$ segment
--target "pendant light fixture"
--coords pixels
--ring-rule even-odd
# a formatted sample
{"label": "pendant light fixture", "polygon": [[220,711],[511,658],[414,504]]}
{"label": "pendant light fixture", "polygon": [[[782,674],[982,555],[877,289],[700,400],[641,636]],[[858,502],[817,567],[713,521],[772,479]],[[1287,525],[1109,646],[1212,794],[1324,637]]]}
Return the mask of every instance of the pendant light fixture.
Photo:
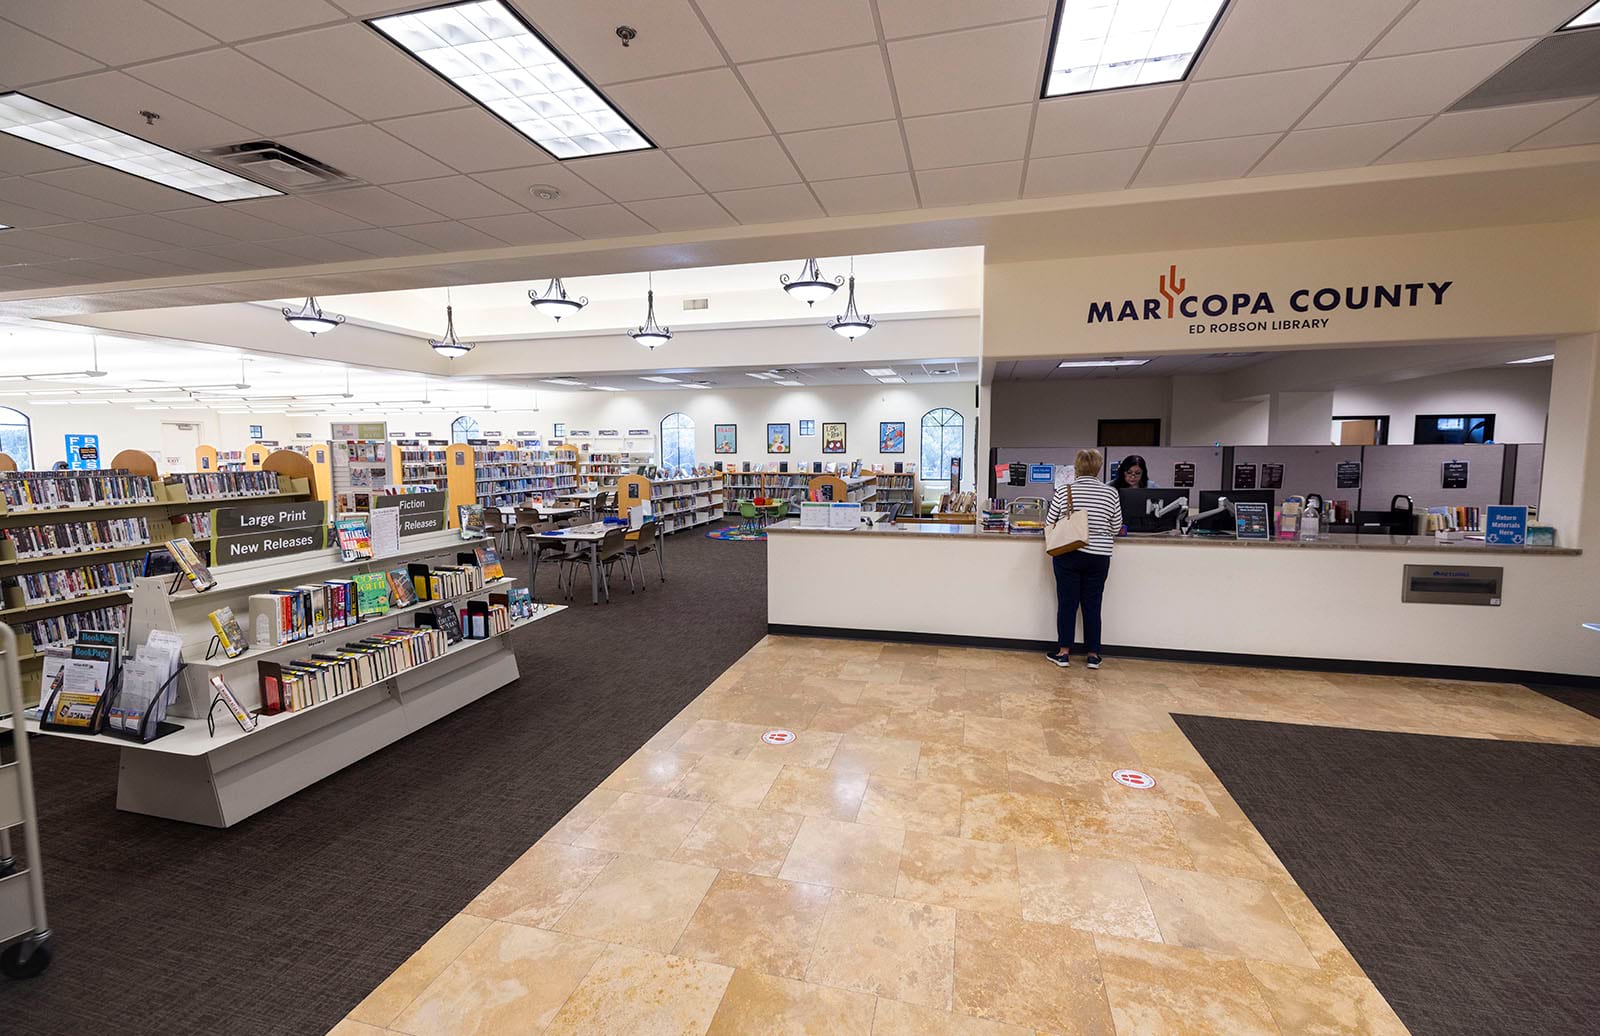
{"label": "pendant light fixture", "polygon": [[647,319],[645,324],[627,333],[635,341],[651,350],[670,341],[672,337],[670,328],[657,324],[653,308],[653,273],[649,277],[649,288],[647,292]]}
{"label": "pendant light fixture", "polygon": [[855,282],[852,256],[848,286],[848,301],[845,313],[836,317],[828,326],[836,333],[848,339],[855,340],[875,328],[876,322],[870,315],[863,315],[858,311],[854,292]]}
{"label": "pendant light fixture", "polygon": [[785,291],[792,297],[803,300],[810,306],[816,302],[830,297],[844,282],[844,278],[840,277],[829,280],[823,276],[815,258],[806,260],[799,275],[792,279],[786,274],[780,274],[779,281]]}
{"label": "pendant light fixture", "polygon": [[447,324],[444,336],[438,340],[429,340],[430,347],[438,354],[450,359],[458,358],[470,352],[474,347],[473,343],[465,342],[458,339],[453,326],[453,307],[450,302],[450,294],[447,288]]}
{"label": "pendant light fixture", "polygon": [[543,296],[533,289],[529,291],[530,304],[538,311],[551,315],[558,323],[562,316],[578,312],[588,304],[587,297],[573,298],[569,297],[559,277],[553,277]]}
{"label": "pendant light fixture", "polygon": [[308,296],[300,308],[283,307],[282,312],[285,319],[290,325],[313,336],[336,328],[344,323],[346,318],[341,315],[324,313],[314,297]]}

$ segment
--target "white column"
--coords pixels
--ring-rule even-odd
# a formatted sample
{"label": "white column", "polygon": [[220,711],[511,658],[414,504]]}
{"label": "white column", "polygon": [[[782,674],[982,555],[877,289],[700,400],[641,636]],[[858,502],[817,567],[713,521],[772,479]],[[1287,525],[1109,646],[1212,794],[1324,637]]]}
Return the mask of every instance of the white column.
{"label": "white column", "polygon": [[1600,550],[1600,335],[1591,334],[1561,339],[1556,344],[1547,422],[1539,509],[1540,521],[1556,527],[1560,544]]}

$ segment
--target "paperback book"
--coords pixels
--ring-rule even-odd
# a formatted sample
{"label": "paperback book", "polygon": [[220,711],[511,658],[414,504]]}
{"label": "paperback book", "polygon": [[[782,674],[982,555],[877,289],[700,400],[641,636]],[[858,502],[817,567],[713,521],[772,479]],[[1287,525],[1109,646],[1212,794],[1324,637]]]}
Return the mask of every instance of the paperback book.
{"label": "paperback book", "polygon": [[367,515],[348,514],[339,516],[335,523],[336,536],[342,560],[346,562],[373,558],[371,527]]}

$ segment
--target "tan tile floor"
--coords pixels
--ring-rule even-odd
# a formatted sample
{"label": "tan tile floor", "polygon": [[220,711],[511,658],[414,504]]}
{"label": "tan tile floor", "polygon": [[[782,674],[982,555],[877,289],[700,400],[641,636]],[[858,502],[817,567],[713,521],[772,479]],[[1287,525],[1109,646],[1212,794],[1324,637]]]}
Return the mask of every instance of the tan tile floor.
{"label": "tan tile floor", "polygon": [[[836,1034],[986,1036],[1391,1034],[1406,1030],[1169,716],[1175,712],[1413,732],[1600,745],[1600,722],[1518,686],[1298,673],[1111,659],[1103,671],[1057,670],[1031,654],[769,637],[730,669],[400,967],[334,1030],[335,1036],[466,1034]],[[1123,765],[1154,774],[1154,790],[1128,790],[1109,779]],[[770,747],[759,740],[769,726],[796,730],[795,743]]]}

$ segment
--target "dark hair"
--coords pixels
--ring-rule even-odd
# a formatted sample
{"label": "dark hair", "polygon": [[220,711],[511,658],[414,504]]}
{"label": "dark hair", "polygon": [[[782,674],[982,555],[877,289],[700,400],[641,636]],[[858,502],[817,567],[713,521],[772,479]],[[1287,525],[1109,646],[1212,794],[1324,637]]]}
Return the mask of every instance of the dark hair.
{"label": "dark hair", "polygon": [[[1147,488],[1149,480],[1149,468],[1143,457],[1136,454],[1130,454],[1120,462],[1116,482],[1116,487],[1141,488]],[[1123,474],[1132,466],[1137,466],[1140,470],[1140,478],[1137,486],[1129,486]]]}

